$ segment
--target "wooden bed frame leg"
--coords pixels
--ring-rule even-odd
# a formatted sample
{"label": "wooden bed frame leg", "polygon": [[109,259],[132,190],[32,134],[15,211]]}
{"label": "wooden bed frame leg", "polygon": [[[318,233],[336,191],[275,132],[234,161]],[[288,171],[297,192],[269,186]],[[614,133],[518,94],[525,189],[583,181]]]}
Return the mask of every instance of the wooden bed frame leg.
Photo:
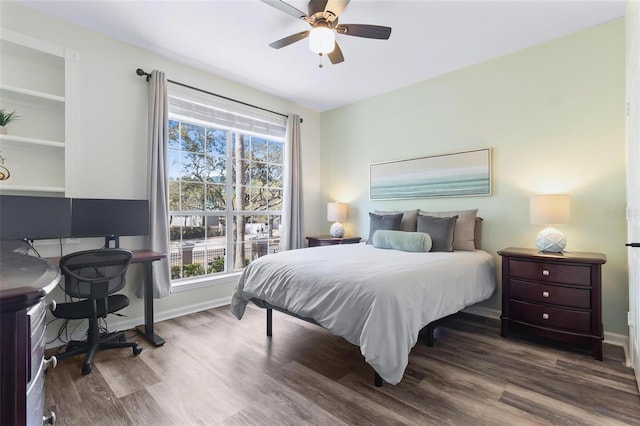
{"label": "wooden bed frame leg", "polygon": [[272,337],[272,309],[268,308],[266,310],[266,333],[268,337]]}
{"label": "wooden bed frame leg", "polygon": [[380,375],[376,372],[374,370],[374,383],[375,387],[382,387],[383,385],[383,380]]}

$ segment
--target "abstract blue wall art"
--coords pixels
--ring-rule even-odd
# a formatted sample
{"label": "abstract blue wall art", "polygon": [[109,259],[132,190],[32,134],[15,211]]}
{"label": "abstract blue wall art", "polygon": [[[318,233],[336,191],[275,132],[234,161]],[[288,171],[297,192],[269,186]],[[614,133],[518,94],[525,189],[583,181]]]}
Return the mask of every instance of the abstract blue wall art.
{"label": "abstract blue wall art", "polygon": [[482,149],[410,159],[391,161],[370,164],[370,200],[439,197],[478,196],[491,195],[491,148]]}

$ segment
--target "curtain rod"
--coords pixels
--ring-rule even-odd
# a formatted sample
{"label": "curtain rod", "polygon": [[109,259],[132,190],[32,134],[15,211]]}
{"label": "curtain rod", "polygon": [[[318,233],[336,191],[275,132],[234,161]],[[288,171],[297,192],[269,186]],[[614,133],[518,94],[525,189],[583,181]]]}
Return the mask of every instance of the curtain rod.
{"label": "curtain rod", "polygon": [[[173,80],[167,79],[168,82],[177,85],[194,90],[210,95],[251,107],[282,116],[283,117],[288,118],[288,115],[274,111],[261,107],[231,98],[211,92],[182,83]],[[146,81],[148,82],[152,74],[145,72],[143,69],[139,68],[135,71],[138,76],[145,76]],[[304,119],[300,118],[300,123],[302,123]]]}

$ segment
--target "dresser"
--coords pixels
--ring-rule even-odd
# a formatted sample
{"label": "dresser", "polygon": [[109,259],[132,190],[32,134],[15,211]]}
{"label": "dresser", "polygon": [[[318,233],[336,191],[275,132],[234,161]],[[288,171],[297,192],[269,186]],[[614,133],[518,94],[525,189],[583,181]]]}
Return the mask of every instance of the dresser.
{"label": "dresser", "polygon": [[306,238],[308,242],[308,247],[326,246],[330,245],[349,244],[356,244],[360,242],[361,238],[359,237],[352,237],[336,238],[328,236],[311,236]]}
{"label": "dresser", "polygon": [[502,300],[501,335],[506,338],[512,330],[526,333],[575,345],[590,345],[593,357],[602,361],[602,342],[603,338],[601,288],[601,268],[606,262],[606,256],[599,253],[541,253],[534,249],[518,248],[507,248],[498,252],[502,259]]}
{"label": "dresser", "polygon": [[52,263],[43,259],[2,249],[0,256],[0,363],[0,421],[0,426],[29,426],[55,422],[55,413],[44,414],[44,373],[48,365],[55,366],[55,357],[45,361],[44,355],[45,343],[45,297],[61,279],[59,268]]}

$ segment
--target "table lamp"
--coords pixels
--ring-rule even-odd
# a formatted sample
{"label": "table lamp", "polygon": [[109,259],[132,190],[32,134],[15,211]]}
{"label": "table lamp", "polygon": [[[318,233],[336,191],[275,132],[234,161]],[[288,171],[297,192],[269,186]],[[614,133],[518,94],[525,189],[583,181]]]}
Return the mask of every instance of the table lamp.
{"label": "table lamp", "polygon": [[540,225],[548,225],[548,227],[539,232],[536,238],[536,244],[540,252],[560,253],[563,252],[566,246],[566,238],[561,232],[551,226],[557,224],[564,224],[569,223],[570,215],[570,197],[566,194],[547,194],[543,195],[535,195],[530,197],[530,214],[531,224]]}
{"label": "table lamp", "polygon": [[344,228],[340,221],[344,221],[347,217],[347,204],[338,202],[327,203],[327,221],[334,221],[330,228],[330,236],[334,238],[342,238],[344,235]]}

